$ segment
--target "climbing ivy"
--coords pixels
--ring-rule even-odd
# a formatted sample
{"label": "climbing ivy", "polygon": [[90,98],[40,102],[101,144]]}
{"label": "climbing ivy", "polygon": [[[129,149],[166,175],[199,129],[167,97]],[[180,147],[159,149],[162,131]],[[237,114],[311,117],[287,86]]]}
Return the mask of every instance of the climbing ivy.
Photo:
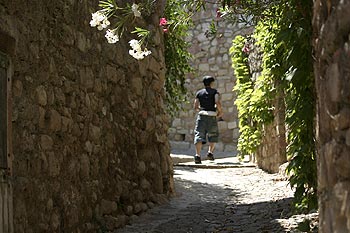
{"label": "climbing ivy", "polygon": [[273,92],[272,87],[268,81],[267,76],[263,75],[259,76],[256,81],[253,79],[249,69],[248,58],[249,48],[245,47],[249,44],[250,40],[242,36],[237,36],[233,41],[233,45],[230,50],[233,65],[236,78],[236,83],[234,90],[237,94],[237,98],[235,102],[238,110],[239,124],[240,134],[238,142],[238,149],[242,157],[247,154],[253,154],[260,144],[263,129],[263,125],[271,122],[273,118],[272,111],[271,97]]}
{"label": "climbing ivy", "polygon": [[[314,81],[311,51],[311,7],[312,3],[308,2],[280,0],[279,4],[273,5],[268,9],[264,10],[265,15],[274,15],[258,22],[253,36],[263,55],[262,74],[259,79],[261,84],[255,86],[261,86],[267,88],[260,88],[262,94],[254,96],[261,99],[254,101],[265,104],[265,109],[269,110],[271,106],[271,93],[276,93],[274,83],[278,82],[285,95],[286,111],[286,120],[288,132],[287,136],[287,154],[290,160],[287,170],[291,175],[289,179],[291,186],[295,188],[295,207],[300,210],[309,210],[317,208],[317,186],[314,131],[314,112],[315,104]],[[239,148],[244,153],[251,153],[256,148],[252,143],[259,145],[259,132],[261,128],[258,122],[266,123],[266,114],[261,114],[257,111],[252,111],[252,101],[254,92],[251,87],[253,83],[249,81],[250,75],[247,66],[246,54],[241,52],[246,41],[239,37],[234,40],[232,49],[233,63],[238,81],[235,89],[238,93],[237,106],[243,120],[240,124],[241,137],[239,141]],[[241,84],[244,79],[250,84],[249,89]],[[251,136],[252,144],[249,140]]]}
{"label": "climbing ivy", "polygon": [[315,110],[315,92],[311,42],[312,36],[311,14],[312,10],[312,1],[300,1],[294,0],[285,2],[286,6],[281,9],[281,28],[277,34],[277,43],[284,43],[286,51],[281,59],[285,73],[284,77],[288,82],[288,86],[286,86],[286,120],[289,129],[288,138],[288,148],[287,152],[291,160],[287,170],[291,173],[290,184],[296,188],[295,194],[296,208],[303,210],[317,209],[317,173],[314,122]]}

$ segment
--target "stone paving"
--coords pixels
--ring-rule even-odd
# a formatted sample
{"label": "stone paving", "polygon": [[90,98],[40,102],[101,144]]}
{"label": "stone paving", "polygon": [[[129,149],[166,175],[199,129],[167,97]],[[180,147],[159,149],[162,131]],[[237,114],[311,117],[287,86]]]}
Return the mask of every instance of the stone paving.
{"label": "stone paving", "polygon": [[[211,166],[198,168],[194,166],[194,162],[187,162],[187,166],[175,166],[174,169],[176,196],[167,203],[161,206],[156,207],[139,216],[133,216],[130,225],[115,232],[122,233],[213,233],[220,232],[224,233],[235,232],[260,233],[291,232],[299,232],[295,230],[299,222],[303,221],[303,217],[292,217],[290,214],[291,210],[290,205],[292,201],[293,192],[290,188],[287,181],[277,174],[268,174],[255,167],[242,165],[241,167],[214,168]],[[228,160],[228,158],[216,159],[212,165],[216,165]],[[204,165],[209,163],[209,161],[203,161]]]}

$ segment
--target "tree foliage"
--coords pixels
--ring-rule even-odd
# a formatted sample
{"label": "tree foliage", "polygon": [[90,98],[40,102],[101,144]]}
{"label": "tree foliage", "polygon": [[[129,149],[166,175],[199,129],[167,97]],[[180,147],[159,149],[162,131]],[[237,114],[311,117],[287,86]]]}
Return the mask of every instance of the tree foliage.
{"label": "tree foliage", "polygon": [[[279,0],[279,4],[271,4],[269,9],[264,9],[262,18],[267,15],[271,16],[259,21],[256,25],[256,30],[253,36],[263,53],[263,69],[261,77],[262,82],[271,87],[271,91],[273,91],[274,81],[280,82],[285,94],[286,110],[286,120],[288,131],[287,144],[288,142],[287,153],[290,159],[290,163],[287,169],[291,174],[290,181],[291,186],[295,188],[295,206],[301,210],[308,210],[317,208],[317,186],[314,131],[314,118],[315,104],[314,81],[312,61],[311,30],[311,2]],[[237,100],[238,109],[249,109],[251,100],[252,90],[243,88],[238,91],[238,100],[246,101],[246,103]],[[239,52],[241,49],[237,44],[237,37],[231,50],[239,51],[237,54],[241,54],[241,60],[233,55],[233,63],[235,68],[241,66],[245,55]],[[242,119],[248,118],[252,119],[257,118],[264,122],[265,116],[253,111],[242,110],[247,115]],[[243,137],[246,137],[245,132],[259,130],[254,123],[250,125],[243,122],[245,128],[240,128]],[[270,106],[269,95],[260,95],[260,103],[266,103],[267,109]],[[235,89],[239,89],[241,79],[247,79],[246,74],[241,74],[239,69],[236,73],[238,81],[238,85]],[[249,141],[245,139],[246,143],[240,147],[250,149],[243,152],[249,152],[253,147],[249,145]],[[268,88],[262,91],[269,92]]]}
{"label": "tree foliage", "polygon": [[168,0],[165,11],[165,16],[169,21],[169,31],[165,35],[165,49],[166,77],[165,86],[167,107],[169,111],[168,112],[173,114],[179,110],[182,104],[186,99],[186,89],[184,85],[186,76],[192,69],[189,62],[191,58],[191,55],[188,51],[189,44],[185,40],[191,25],[191,14],[189,9],[197,9],[198,5],[186,5],[190,1],[182,0]]}

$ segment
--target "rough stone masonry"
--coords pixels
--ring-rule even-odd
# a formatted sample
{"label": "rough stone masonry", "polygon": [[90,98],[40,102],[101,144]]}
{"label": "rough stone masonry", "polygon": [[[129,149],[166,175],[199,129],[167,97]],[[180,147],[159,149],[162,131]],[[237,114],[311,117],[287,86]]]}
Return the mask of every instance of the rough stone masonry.
{"label": "rough stone masonry", "polygon": [[[168,118],[164,111],[163,104],[164,93],[163,88],[165,74],[162,33],[158,26],[160,12],[155,12],[154,17],[143,23],[151,26],[155,36],[151,55],[142,61],[137,61],[128,55],[128,41],[131,37],[120,41],[117,45],[110,45],[105,41],[104,34],[89,26],[92,12],[97,10],[98,1],[76,1],[72,0],[38,1],[0,0],[0,30],[1,38],[8,37],[15,41],[13,50],[2,45],[1,52],[14,51],[7,54],[10,60],[12,85],[12,107],[9,111],[12,116],[13,162],[12,174],[14,215],[14,233],[63,232],[96,232],[100,230],[112,230],[125,224],[131,215],[140,213],[160,202],[172,191],[172,166],[167,139]],[[163,9],[160,5],[155,9]]]}
{"label": "rough stone masonry", "polygon": [[349,81],[350,73],[350,50],[349,46],[350,42],[350,1],[336,1],[316,0],[314,4],[313,20],[314,38],[313,42],[315,54],[315,60],[314,64],[316,80],[317,100],[317,124],[316,131],[318,147],[317,155],[318,165],[318,190],[320,222],[320,232],[325,233],[332,232],[336,233],[345,232],[350,232],[350,197],[349,193],[350,187],[350,89]]}

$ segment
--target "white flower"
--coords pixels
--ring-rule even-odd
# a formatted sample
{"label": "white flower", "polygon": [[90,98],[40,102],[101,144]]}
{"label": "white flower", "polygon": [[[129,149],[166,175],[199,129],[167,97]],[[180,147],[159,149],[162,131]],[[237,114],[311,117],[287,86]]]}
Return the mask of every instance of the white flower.
{"label": "white flower", "polygon": [[102,26],[103,28],[107,28],[110,24],[110,22],[106,17],[102,22]]}
{"label": "white flower", "polygon": [[143,59],[147,56],[151,54],[151,51],[148,51],[146,47],[144,51],[142,51],[142,50],[140,42],[138,40],[132,39],[134,40],[130,40],[129,43],[132,48],[133,49],[129,50],[129,54],[135,58],[135,59],[139,60]]}
{"label": "white flower", "polygon": [[143,53],[144,53],[145,56],[147,56],[151,54],[151,51],[148,51],[146,48]]}
{"label": "white flower", "polygon": [[142,52],[137,51],[133,50],[129,50],[129,54],[133,57],[138,60],[140,60],[144,58],[142,55]]}
{"label": "white flower", "polygon": [[110,24],[107,17],[103,12],[99,11],[92,13],[92,20],[90,22],[90,26],[93,27],[97,27],[98,30],[101,30],[108,27]]}
{"label": "white flower", "polygon": [[133,13],[135,17],[141,17],[141,13],[139,9],[139,6],[136,4],[134,2],[131,8]]}
{"label": "white flower", "polygon": [[129,41],[130,46],[134,49],[132,50],[141,51],[141,46],[139,41],[134,39],[133,39]]}
{"label": "white flower", "polygon": [[151,54],[151,51],[148,51],[146,48],[145,51],[140,51],[142,50],[138,51],[134,50],[129,50],[129,54],[135,58],[135,59],[140,60],[144,59],[147,56]]}
{"label": "white flower", "polygon": [[119,41],[119,36],[116,34],[115,34],[114,30],[112,30],[108,29],[106,32],[105,36],[109,44],[110,43],[115,43]]}

